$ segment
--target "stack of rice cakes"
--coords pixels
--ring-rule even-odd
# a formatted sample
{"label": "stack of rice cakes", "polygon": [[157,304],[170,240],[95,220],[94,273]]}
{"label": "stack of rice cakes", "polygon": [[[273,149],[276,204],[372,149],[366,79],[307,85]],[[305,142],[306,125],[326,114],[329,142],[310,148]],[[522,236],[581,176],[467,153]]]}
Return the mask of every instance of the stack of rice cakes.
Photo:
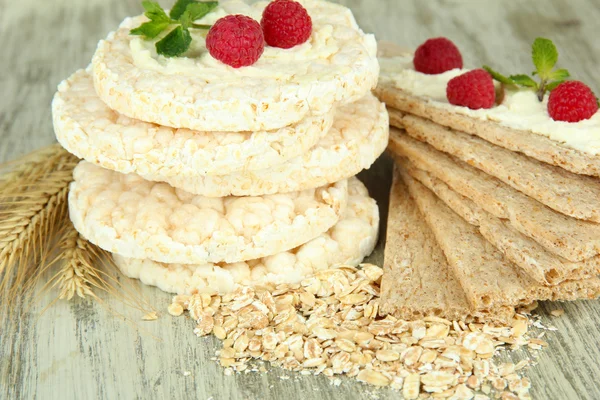
{"label": "stack of rice cakes", "polygon": [[[84,160],[75,169],[69,197],[70,217],[76,229],[89,241],[113,253],[116,264],[125,274],[166,291],[178,293],[229,292],[238,284],[295,283],[317,271],[341,264],[358,265],[375,247],[379,221],[378,207],[355,174],[371,165],[388,145],[389,123],[386,107],[370,93],[379,76],[375,39],[360,30],[348,8],[318,0],[302,1],[313,20],[313,34],[299,51],[303,58],[290,59],[290,50],[268,48],[269,53],[251,67],[233,69],[215,60],[206,52],[196,60],[185,59],[195,67],[175,74],[162,67],[171,61],[153,54],[155,65],[140,62],[132,49],[140,46],[140,38],[129,35],[129,30],[143,21],[143,17],[128,18],[98,46],[91,65],[61,83],[52,103],[56,137],[67,150]],[[236,2],[225,3],[214,14],[241,13],[260,19],[265,2],[251,6]],[[287,70],[287,75],[273,77],[269,69]],[[321,45],[324,35],[331,46]]]}
{"label": "stack of rice cakes", "polygon": [[[540,300],[572,300],[597,298],[600,294],[600,168],[600,158],[531,131],[510,129],[495,121],[480,119],[441,100],[438,92],[430,96],[412,93],[408,86],[418,87],[417,82],[402,83],[382,66],[382,77],[375,94],[388,105],[392,127],[389,148],[396,160],[390,208],[382,290],[382,311],[405,319],[433,315],[454,319],[508,322],[515,308]],[[399,60],[410,59],[411,54],[381,60],[384,65]],[[420,248],[428,249],[426,255],[418,253]]]}

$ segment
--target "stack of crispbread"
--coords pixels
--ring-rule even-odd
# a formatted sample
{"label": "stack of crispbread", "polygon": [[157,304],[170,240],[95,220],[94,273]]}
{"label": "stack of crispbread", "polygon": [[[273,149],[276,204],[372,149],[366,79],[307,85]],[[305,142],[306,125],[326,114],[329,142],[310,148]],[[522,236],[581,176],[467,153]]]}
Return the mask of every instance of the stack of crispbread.
{"label": "stack of crispbread", "polygon": [[[69,197],[70,217],[76,229],[89,241],[113,253],[115,262],[124,273],[172,293],[230,292],[236,284],[253,285],[296,283],[319,270],[342,264],[356,265],[373,250],[377,237],[379,218],[377,206],[355,174],[373,163],[388,144],[389,122],[385,106],[371,93],[379,74],[375,39],[360,30],[348,8],[320,0],[300,1],[314,21],[309,43],[289,49],[267,48],[263,57],[250,67],[232,68],[209,56],[201,32],[195,32],[192,56],[169,58],[155,54],[153,41],[130,35],[130,30],[148,20],[143,16],[126,19],[117,30],[100,42],[89,69],[78,71],[60,85],[52,104],[56,137],[66,149],[84,160],[75,169]],[[222,1],[218,8],[197,23],[210,25],[227,14],[245,14],[259,21],[266,2],[250,5],[235,1]]]}
{"label": "stack of crispbread", "polygon": [[382,311],[404,318],[429,315],[466,319],[504,320],[517,307],[541,300],[569,300],[597,298],[600,294],[600,157],[583,146],[584,134],[565,142],[558,141],[553,134],[544,135],[544,130],[581,128],[593,143],[600,131],[600,116],[596,115],[589,121],[572,124],[545,119],[531,122],[531,129],[509,127],[502,121],[485,117],[484,113],[449,104],[445,98],[445,83],[461,71],[452,71],[439,75],[424,75],[413,70],[411,53],[399,53],[381,59],[382,75],[376,93],[387,105],[392,127],[389,148],[397,163],[392,191],[382,286]]}

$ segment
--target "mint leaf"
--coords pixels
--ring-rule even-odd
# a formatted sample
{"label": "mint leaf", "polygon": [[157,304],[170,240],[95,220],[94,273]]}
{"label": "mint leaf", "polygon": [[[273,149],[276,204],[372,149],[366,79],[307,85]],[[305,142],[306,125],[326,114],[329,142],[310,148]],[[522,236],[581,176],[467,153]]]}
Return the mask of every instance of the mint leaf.
{"label": "mint leaf", "polygon": [[198,19],[202,18],[212,11],[217,7],[218,3],[217,1],[211,1],[209,2],[194,2],[190,4],[186,7],[186,12],[189,12],[191,17],[192,21],[198,20]]}
{"label": "mint leaf", "polygon": [[173,7],[171,9],[169,14],[171,18],[176,20],[180,18],[186,10],[186,9],[190,4],[195,3],[195,0],[177,0]]}
{"label": "mint leaf", "polygon": [[538,83],[530,77],[524,74],[519,74],[515,75],[512,75],[509,77],[515,84],[526,87],[536,88],[538,87]]}
{"label": "mint leaf", "polygon": [[509,85],[513,85],[514,83],[511,79],[495,71],[490,67],[484,64],[483,69],[485,70],[491,75],[493,79],[503,84]]}
{"label": "mint leaf", "polygon": [[130,35],[141,35],[145,37],[145,39],[152,39],[159,35],[159,34],[171,24],[167,21],[150,21],[145,23],[144,23],[138,27],[130,30]]}
{"label": "mint leaf", "polygon": [[179,56],[187,51],[192,40],[190,33],[180,25],[174,29],[162,39],[155,44],[158,54],[168,57],[174,57]]}
{"label": "mint leaf", "polygon": [[550,92],[556,88],[559,85],[565,81],[563,80],[556,80],[558,81],[554,81],[546,85],[546,90]]}
{"label": "mint leaf", "polygon": [[549,75],[548,80],[559,80],[563,81],[564,80],[570,76],[568,70],[564,69],[557,69],[559,70],[552,71]]}
{"label": "mint leaf", "polygon": [[558,52],[555,46],[551,40],[543,38],[536,38],[532,47],[532,59],[538,74],[542,80],[547,80],[549,75],[550,74],[558,59]]}
{"label": "mint leaf", "polygon": [[158,3],[153,1],[146,0],[142,2],[142,5],[146,11],[145,14],[146,17],[153,21],[158,21],[162,22],[171,21],[170,19],[162,8]]}

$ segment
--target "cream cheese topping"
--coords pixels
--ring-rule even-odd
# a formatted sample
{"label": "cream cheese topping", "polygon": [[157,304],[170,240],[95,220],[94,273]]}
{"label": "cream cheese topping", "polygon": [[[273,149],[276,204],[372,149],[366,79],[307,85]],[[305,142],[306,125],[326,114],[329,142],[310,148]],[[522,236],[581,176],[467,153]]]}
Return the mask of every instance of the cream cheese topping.
{"label": "cream cheese topping", "polygon": [[[202,77],[207,83],[227,81],[253,77],[275,79],[279,81],[302,83],[321,79],[326,76],[334,75],[351,68],[357,52],[361,52],[375,58],[376,44],[373,35],[365,35],[359,28],[349,8],[323,1],[305,0],[301,2],[308,11],[313,23],[313,31],[308,41],[289,49],[283,49],[266,46],[263,55],[254,65],[238,69],[229,67],[212,57],[206,49],[205,30],[190,29],[192,44],[185,56],[169,58],[156,54],[155,44],[162,36],[150,42],[140,37],[133,37],[130,42],[131,53],[136,66],[143,69],[150,69],[166,74],[182,74]],[[202,24],[214,24],[218,19],[230,14],[243,14],[260,21],[263,10],[269,2],[262,1],[250,5],[238,0],[221,1],[215,10],[196,22]],[[368,51],[360,49],[364,45]]]}
{"label": "cream cheese topping", "polygon": [[525,89],[506,89],[502,103],[489,109],[472,110],[466,107],[456,106],[449,104],[446,97],[446,87],[449,80],[468,71],[467,69],[456,69],[437,75],[428,75],[415,71],[411,55],[406,55],[379,59],[381,69],[380,82],[385,82],[405,91],[412,95],[426,98],[431,106],[446,109],[478,119],[493,121],[510,129],[529,131],[546,137],[569,147],[593,155],[600,154],[600,112],[596,113],[592,118],[575,123],[571,123],[560,121],[554,121],[547,112],[548,95],[546,95],[543,102],[539,102],[534,91]]}

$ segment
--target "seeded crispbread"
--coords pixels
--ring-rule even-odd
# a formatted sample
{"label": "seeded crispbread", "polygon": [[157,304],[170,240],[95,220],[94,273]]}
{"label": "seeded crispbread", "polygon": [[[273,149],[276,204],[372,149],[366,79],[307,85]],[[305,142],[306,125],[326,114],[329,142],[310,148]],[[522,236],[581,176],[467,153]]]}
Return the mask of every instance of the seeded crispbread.
{"label": "seeded crispbread", "polygon": [[286,162],[266,169],[253,171],[243,171],[225,175],[186,177],[173,176],[163,177],[152,174],[141,174],[145,179],[166,182],[173,186],[195,194],[209,197],[240,196],[254,196],[303,190],[317,187],[348,178],[371,166],[386,148],[389,136],[389,120],[385,105],[377,100],[371,93],[356,102],[339,107],[336,111],[332,128],[314,147],[305,153]]}
{"label": "seeded crispbread", "polygon": [[230,263],[259,258],[289,250],[311,240],[332,227],[339,219],[347,206],[347,180],[305,191],[256,197],[209,198],[195,195],[176,189],[164,183],[149,182],[134,174],[127,175],[100,168],[83,160],[74,170],[74,180],[70,185],[69,200],[70,216],[75,228],[89,241],[108,251],[131,258],[150,259],[161,262],[190,264],[226,262]]}
{"label": "seeded crispbread", "polygon": [[405,134],[400,130],[393,128],[391,131],[389,147],[390,151],[408,158],[419,168],[428,172],[445,183],[454,191],[469,198],[482,208],[496,217],[508,220],[512,227],[539,243],[551,252],[575,263],[598,255],[600,251],[600,225],[592,222],[575,219],[555,211],[481,171]]}
{"label": "seeded crispbread", "polygon": [[437,108],[430,102],[423,98],[415,96],[393,86],[393,83],[382,79],[375,91],[379,99],[393,108],[422,117],[444,126],[450,127],[456,130],[480,137],[494,144],[516,152],[520,152],[540,161],[560,167],[577,174],[600,176],[600,156],[594,156],[566,146],[558,142],[532,132],[507,128],[492,121],[486,121],[473,118],[441,108]]}
{"label": "seeded crispbread", "polygon": [[379,221],[379,212],[377,204],[374,199],[370,198],[366,187],[356,178],[351,178],[348,183],[348,206],[339,221],[328,231],[294,249],[259,259],[235,263],[213,263],[190,265],[161,263],[146,259],[133,259],[114,255],[116,265],[129,277],[140,279],[144,284],[156,286],[162,290],[179,294],[204,293],[227,293],[233,291],[237,284],[252,286],[271,284],[295,284],[312,276],[316,273],[342,265],[357,265],[372,252],[377,240]]}
{"label": "seeded crispbread", "polygon": [[555,285],[567,280],[574,280],[592,278],[600,273],[600,255],[580,262],[571,262],[559,256],[554,255],[532,239],[515,230],[510,224],[490,214],[469,199],[455,192],[444,183],[427,172],[416,168],[406,158],[397,160],[409,174],[433,192],[455,212],[464,219],[473,225],[477,226],[481,235],[503,253],[506,258],[521,268],[532,278],[543,285]]}
{"label": "seeded crispbread", "polygon": [[297,123],[277,130],[249,132],[205,132],[166,127],[126,117],[111,109],[101,101],[95,92],[92,79],[88,71],[80,70],[60,84],[52,102],[55,135],[63,147],[77,156],[102,167],[124,173],[151,174],[164,177],[171,176],[193,177],[208,175],[223,175],[241,171],[250,171],[264,169],[283,163],[308,151],[329,131],[333,123],[334,111],[317,116],[308,116]]}
{"label": "seeded crispbread", "polygon": [[503,306],[516,306],[540,300],[565,300],[592,299],[600,296],[600,281],[597,277],[581,280],[563,282],[555,286],[544,286],[535,281],[515,265],[506,259],[503,254],[482,236],[476,227],[470,224],[459,216],[423,185],[414,179],[405,171],[400,169],[410,193],[433,233],[448,262],[461,284],[471,305],[476,308],[495,308]]}
{"label": "seeded crispbread", "polygon": [[[578,175],[557,167],[533,159],[492,144],[480,138],[453,130],[417,116],[406,114],[401,116],[401,124],[408,134],[431,145],[438,150],[448,153],[487,173],[555,210],[572,217],[596,222],[600,222],[600,180],[588,176]],[[392,113],[400,112],[392,109]]]}
{"label": "seeded crispbread", "polygon": [[420,319],[430,316],[442,317],[452,320],[479,320],[502,322],[508,321],[514,313],[513,307],[501,307],[492,311],[471,309],[460,284],[447,262],[431,231],[408,193],[405,185],[396,169],[390,195],[389,213],[387,223],[387,235],[384,259],[384,272],[381,283],[380,313],[391,314],[400,319]]}

